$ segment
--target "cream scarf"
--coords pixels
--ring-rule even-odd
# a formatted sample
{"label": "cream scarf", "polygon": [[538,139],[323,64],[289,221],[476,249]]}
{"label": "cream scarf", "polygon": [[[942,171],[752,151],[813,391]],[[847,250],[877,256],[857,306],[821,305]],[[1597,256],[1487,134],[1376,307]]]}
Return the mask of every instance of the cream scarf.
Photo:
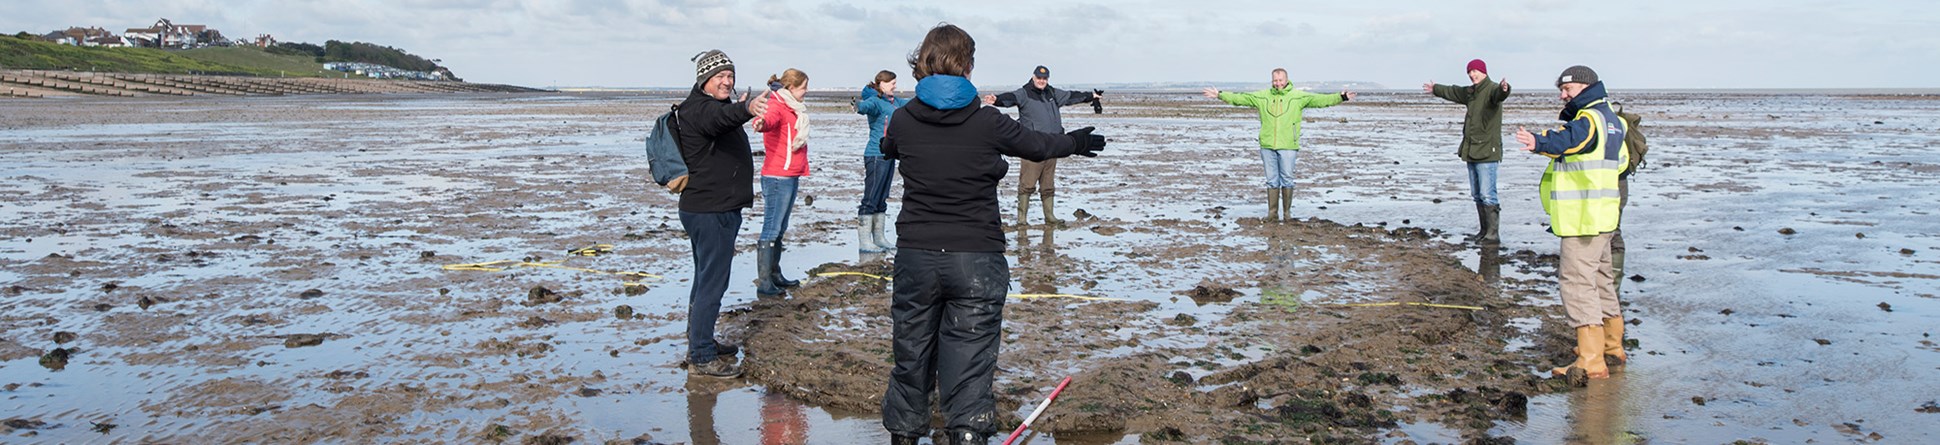
{"label": "cream scarf", "polygon": [[793,94],[784,89],[774,92],[781,100],[795,112],[796,118],[792,129],[788,147],[790,153],[804,149],[808,140],[809,124],[808,110],[805,104],[795,98]]}

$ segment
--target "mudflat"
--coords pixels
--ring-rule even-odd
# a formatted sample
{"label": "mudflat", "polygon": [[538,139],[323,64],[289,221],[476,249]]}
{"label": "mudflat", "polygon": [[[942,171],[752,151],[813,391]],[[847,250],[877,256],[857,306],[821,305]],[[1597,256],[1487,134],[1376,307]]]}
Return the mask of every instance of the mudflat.
{"label": "mudflat", "polygon": [[[1940,323],[1940,225],[1932,218],[1939,167],[1933,96],[1841,93],[1652,92],[1618,96],[1647,117],[1652,165],[1634,177],[1624,228],[1631,247],[1624,288],[1633,362],[1612,379],[1576,389],[1546,374],[1570,354],[1554,280],[1556,243],[1533,196],[1544,159],[1509,147],[1500,171],[1505,243],[1498,249],[1462,244],[1475,222],[1456,149],[1461,110],[1420,94],[1371,93],[1342,106],[1308,112],[1292,221],[1267,221],[1251,112],[1182,93],[1115,94],[1101,116],[1073,106],[1066,126],[1095,126],[1113,141],[1102,157],[1061,161],[1058,224],[1005,220],[1013,284],[996,384],[1003,424],[1014,425],[1066,375],[1074,381],[1035,427],[1030,443],[1528,441],[1934,440],[1940,352],[1929,332]],[[458,95],[0,101],[0,214],[0,395],[8,442],[602,442],[621,443],[886,442],[875,416],[890,365],[888,306],[892,257],[856,254],[854,218],[866,126],[842,94],[810,95],[817,130],[782,269],[806,284],[783,299],[755,298],[751,252],[762,208],[748,209],[720,338],[741,346],[745,380],[690,379],[682,368],[690,254],[670,196],[649,182],[641,142],[653,117],[678,98],[651,94]],[[1512,98],[1504,127],[1554,125],[1554,98],[1539,94]],[[1007,212],[1015,208],[1008,180],[998,191]]]}

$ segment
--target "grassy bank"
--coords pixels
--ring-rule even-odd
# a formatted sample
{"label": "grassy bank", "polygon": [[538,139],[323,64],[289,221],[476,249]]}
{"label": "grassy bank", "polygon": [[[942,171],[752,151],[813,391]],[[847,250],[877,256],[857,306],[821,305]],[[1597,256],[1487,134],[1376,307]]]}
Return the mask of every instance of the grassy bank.
{"label": "grassy bank", "polygon": [[181,51],[168,51],[146,48],[118,48],[78,47],[0,36],[0,68],[171,74],[225,74],[270,76],[313,77],[325,75],[321,65],[306,57],[273,55],[253,48],[210,48]]}

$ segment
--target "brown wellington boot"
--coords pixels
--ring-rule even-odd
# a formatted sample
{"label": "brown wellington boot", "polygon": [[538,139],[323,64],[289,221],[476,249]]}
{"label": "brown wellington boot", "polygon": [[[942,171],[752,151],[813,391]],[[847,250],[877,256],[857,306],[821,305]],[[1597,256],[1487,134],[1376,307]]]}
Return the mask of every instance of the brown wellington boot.
{"label": "brown wellington boot", "polygon": [[1028,227],[1028,213],[1030,201],[1030,194],[1018,194],[1018,204],[1016,225],[1020,227]]}
{"label": "brown wellington boot", "polygon": [[1604,337],[1604,345],[1603,352],[1604,360],[1608,366],[1624,366],[1627,362],[1627,353],[1624,348],[1623,341],[1625,325],[1625,320],[1621,317],[1604,318],[1601,330]]}
{"label": "brown wellington boot", "polygon": [[1603,350],[1604,335],[1601,326],[1584,326],[1576,328],[1578,346],[1574,349],[1578,358],[1568,366],[1552,369],[1553,374],[1564,378],[1572,387],[1585,387],[1590,379],[1604,379],[1609,377],[1609,369],[1602,359],[1600,351]]}
{"label": "brown wellington boot", "polygon": [[1281,193],[1280,189],[1276,188],[1267,188],[1268,212],[1267,221],[1276,221],[1280,219],[1278,203],[1280,199]]}
{"label": "brown wellington boot", "polygon": [[1294,217],[1291,212],[1292,188],[1282,188],[1280,191],[1280,200],[1278,204],[1280,208],[1280,212],[1283,220],[1292,221]]}

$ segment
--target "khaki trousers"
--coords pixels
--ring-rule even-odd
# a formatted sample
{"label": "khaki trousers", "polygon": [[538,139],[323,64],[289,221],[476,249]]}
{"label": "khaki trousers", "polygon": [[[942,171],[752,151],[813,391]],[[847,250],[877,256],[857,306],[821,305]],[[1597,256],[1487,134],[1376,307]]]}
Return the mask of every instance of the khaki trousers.
{"label": "khaki trousers", "polygon": [[1024,161],[1021,168],[1018,195],[1026,195],[1038,193],[1046,197],[1053,196],[1055,191],[1055,175],[1056,159],[1052,159],[1042,162]]}
{"label": "khaki trousers", "polygon": [[1604,318],[1620,316],[1619,300],[1616,293],[1611,252],[1612,232],[1593,236],[1562,237],[1560,256],[1558,265],[1562,302],[1573,327],[1602,326]]}

